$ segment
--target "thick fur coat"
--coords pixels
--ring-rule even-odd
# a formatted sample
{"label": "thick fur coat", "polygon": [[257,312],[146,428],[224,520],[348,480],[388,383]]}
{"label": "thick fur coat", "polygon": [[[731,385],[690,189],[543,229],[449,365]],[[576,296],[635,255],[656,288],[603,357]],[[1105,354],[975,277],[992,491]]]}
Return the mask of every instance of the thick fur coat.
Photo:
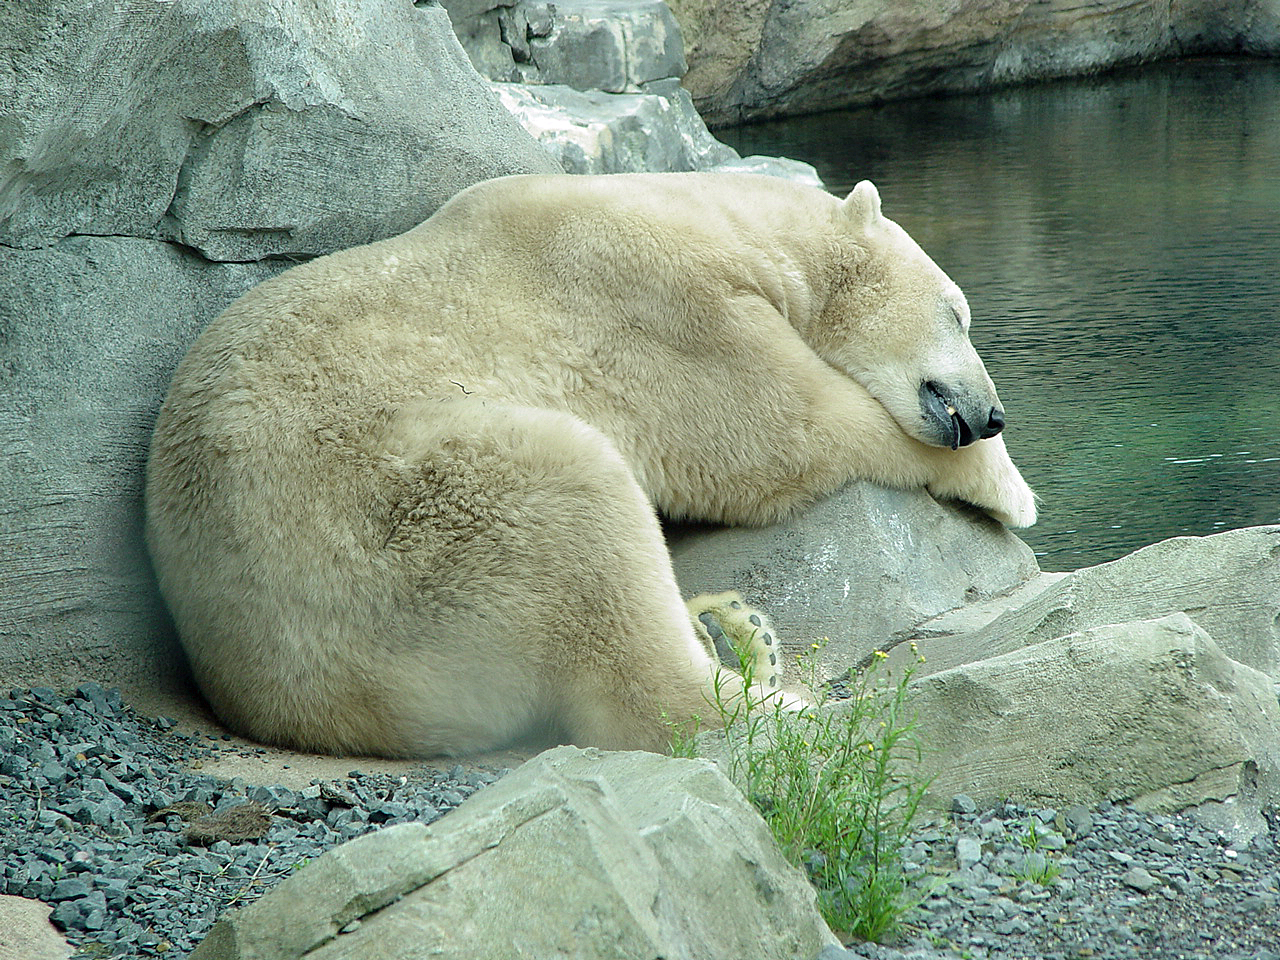
{"label": "thick fur coat", "polygon": [[319,751],[401,755],[478,752],[530,734],[609,748],[664,748],[671,722],[710,713],[705,699],[716,664],[681,598],[655,513],[738,525],[772,523],[855,478],[972,502],[1010,525],[1034,522],[1034,499],[998,437],[1004,410],[968,337],[969,311],[961,292],[898,226],[882,216],[875,187],[863,182],[843,201],[814,188],[740,174],[508,177],[469,188],[407,234],[302,264],[254,288],[209,325],[178,369],[155,430],[147,481],[147,536],[161,584],[199,685],[225,723],[259,740]]}

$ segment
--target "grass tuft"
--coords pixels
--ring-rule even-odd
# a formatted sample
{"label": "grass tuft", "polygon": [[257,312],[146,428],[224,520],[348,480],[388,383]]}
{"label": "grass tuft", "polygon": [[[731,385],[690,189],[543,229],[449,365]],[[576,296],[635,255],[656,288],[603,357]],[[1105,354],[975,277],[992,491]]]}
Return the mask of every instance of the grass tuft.
{"label": "grass tuft", "polygon": [[[819,910],[836,933],[866,941],[883,941],[897,930],[904,914],[918,901],[904,867],[903,846],[928,784],[903,772],[904,764],[921,756],[913,716],[907,715],[907,689],[912,670],[893,678],[880,653],[869,668],[850,679],[850,698],[833,704],[827,687],[815,688],[816,702],[797,711],[784,709],[776,699],[752,690],[751,657],[745,644],[739,655],[747,682],[745,694],[729,693],[720,681],[715,684],[712,706],[726,730],[729,774],[766,820],[786,857],[806,870],[817,891]],[[684,731],[673,730],[676,748],[689,755],[691,737]],[[810,680],[816,669],[814,657],[800,658]]]}

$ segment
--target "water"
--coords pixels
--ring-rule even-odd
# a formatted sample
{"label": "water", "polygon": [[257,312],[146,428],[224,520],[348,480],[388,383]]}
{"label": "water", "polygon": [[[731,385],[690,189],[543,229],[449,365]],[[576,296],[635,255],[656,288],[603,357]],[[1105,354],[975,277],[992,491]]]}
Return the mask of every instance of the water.
{"label": "water", "polygon": [[901,223],[965,290],[974,312],[973,338],[999,388],[1009,416],[1008,446],[1043,502],[1040,523],[1021,533],[1050,571],[1103,562],[1167,537],[1280,521],[1280,63],[1242,60],[1202,60],[982,95],[897,104],[725,131],[718,134],[741,152],[792,156],[815,164],[831,191],[844,195],[861,178],[877,182],[887,215]]}

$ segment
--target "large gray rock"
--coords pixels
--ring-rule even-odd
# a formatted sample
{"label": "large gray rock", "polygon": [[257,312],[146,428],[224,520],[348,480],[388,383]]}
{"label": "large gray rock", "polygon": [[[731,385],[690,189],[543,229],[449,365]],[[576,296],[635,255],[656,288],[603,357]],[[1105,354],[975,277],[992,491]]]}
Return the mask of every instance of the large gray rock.
{"label": "large gray rock", "polygon": [[43,903],[18,897],[0,895],[0,960],[68,960],[72,954],[71,948],[49,921],[51,908]]}
{"label": "large gray rock", "polygon": [[173,369],[205,322],[248,287],[288,265],[287,258],[244,264],[209,262],[325,252],[404,230],[471,182],[500,174],[560,169],[505,110],[462,53],[443,10],[396,0],[251,1],[247,0],[128,0],[86,8],[66,0],[0,4],[0,481],[0,674],[9,682],[78,682],[88,677],[148,689],[173,666],[168,621],[158,603],[140,536],[142,469],[151,427]]}
{"label": "large gray rock", "polygon": [[0,526],[0,671],[7,682],[74,683],[89,677],[125,682],[170,673],[173,648],[160,641],[168,632],[142,541],[142,476],[151,427],[174,368],[202,326],[229,301],[287,264],[211,264],[177,245],[143,239],[75,237],[36,251],[0,247],[0,467],[0,497],[5,505]]}
{"label": "large gray rock", "polygon": [[455,30],[476,70],[496,81],[526,84],[554,84],[609,93],[645,92],[656,84],[666,91],[684,74],[686,67],[680,30],[667,4],[661,0],[554,0],[444,0]]}
{"label": "large gray rock", "polygon": [[318,254],[403,232],[469,183],[512,172],[550,172],[556,167],[515,124],[465,58],[443,9],[389,0],[320,0],[314,3],[244,0],[124,0],[86,12],[71,0],[0,5],[0,33],[10,67],[0,73],[0,243],[32,248],[71,234],[171,237],[216,260],[253,260],[268,256]]}
{"label": "large gray rock", "polygon": [[1183,613],[1160,619],[1096,627],[930,675],[915,682],[910,703],[918,717],[918,737],[925,750],[922,772],[932,779],[931,794],[942,801],[962,792],[982,803],[1004,798],[1054,806],[1130,800],[1140,808],[1167,813],[1208,802],[1274,800],[1280,787],[1280,709],[1269,677],[1228,657],[1219,644]]}
{"label": "large gray rock", "polygon": [[[927,658],[921,671],[936,671],[1001,655],[1027,645],[1108,624],[1155,618],[1182,611],[1217,641],[1228,656],[1280,681],[1280,526],[1263,526],[1230,531],[1207,537],[1177,537],[1141,549],[1118,560],[1083,569],[1057,579],[1036,596],[970,632],[936,634],[935,627],[926,623],[914,632],[919,651]],[[910,657],[902,647],[891,653],[891,662],[906,662]]]}
{"label": "large gray rock", "polygon": [[1204,0],[1086,0],[963,0],[942,4],[896,2],[892,0],[801,0],[785,3],[749,0],[670,0],[684,34],[689,70],[683,82],[712,126],[928,94],[982,89],[1013,82],[1086,73],[1123,63],[1203,53],[1250,53],[1274,55],[1280,51],[1280,4],[1273,0],[1235,0],[1226,4]]}
{"label": "large gray rock", "polygon": [[1007,593],[1040,573],[1032,550],[996,521],[964,506],[938,503],[924,491],[896,491],[859,481],[816,504],[788,523],[760,528],[673,527],[668,532],[677,579],[685,595],[734,589],[769,613],[786,645],[802,649],[817,641],[828,640],[820,655],[819,678],[830,678],[865,660],[872,652],[922,621],[965,604]]}
{"label": "large gray rock", "polygon": [[193,960],[357,960],[387,960],[426,956],[462,960],[504,960],[516,956],[627,960],[733,958],[809,958],[836,941],[815,910],[815,895],[804,876],[782,858],[765,823],[713,764],[640,753],[611,753],[562,747],[540,755],[430,827],[408,823],[357,839],[318,858],[256,903],[221,918],[192,956]]}

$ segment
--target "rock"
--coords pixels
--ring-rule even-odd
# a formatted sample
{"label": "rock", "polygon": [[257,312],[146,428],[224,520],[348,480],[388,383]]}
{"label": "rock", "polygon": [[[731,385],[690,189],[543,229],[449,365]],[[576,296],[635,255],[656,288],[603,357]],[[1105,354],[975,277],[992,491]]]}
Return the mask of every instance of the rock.
{"label": "rock", "polygon": [[594,91],[581,91],[562,85],[493,84],[502,103],[567,172],[577,174],[697,170],[740,159],[736,151],[713,138],[697,114],[687,93],[679,88],[671,97],[652,94],[611,94]]}
{"label": "rock", "polygon": [[826,188],[813,165],[789,158],[753,155],[720,162],[707,169],[723,172],[730,172],[774,176],[795,181],[822,189]]}
{"label": "rock", "polygon": [[981,845],[979,841],[971,837],[961,836],[955,840],[955,855],[958,866],[962,870],[971,868],[980,862],[982,856]]}
{"label": "rock", "polygon": [[498,82],[565,85],[581,91],[595,90],[607,93],[642,93],[657,83],[666,93],[686,71],[680,28],[666,3],[659,0],[633,0],[624,4],[607,0],[557,0],[553,3],[514,0],[444,0],[456,34],[478,72]]}
{"label": "rock", "polygon": [[764,823],[713,764],[640,753],[611,753],[562,747],[540,755],[432,826],[405,823],[352,841],[316,859],[256,903],[223,916],[192,955],[193,960],[281,960],[300,957],[378,960],[425,955],[480,960],[516,956],[650,958],[656,956],[785,958],[812,957],[836,941],[815,911],[815,894],[802,873],[784,861]]}
{"label": "rock", "polygon": [[14,57],[0,80],[0,103],[6,104],[0,140],[0,243],[32,249],[73,233],[173,238],[216,260],[250,260],[279,255],[314,255],[403,232],[469,183],[506,173],[552,171],[554,166],[511,120],[464,56],[443,10],[387,0],[320,0],[313,4],[235,0],[175,0],[159,11],[150,0],[121,0],[88,17],[70,0],[3,6],[0,31]]}
{"label": "rock", "polygon": [[168,630],[142,541],[142,476],[151,427],[174,368],[202,325],[235,297],[288,264],[211,264],[177,245],[131,238],[75,237],[36,251],[0,247],[0,328],[6,331],[0,356],[0,444],[5,451],[5,471],[0,476],[0,497],[8,507],[0,538],[0,671],[10,682],[77,683],[88,677],[119,676],[121,665],[143,684],[174,672],[174,652],[160,640]]}
{"label": "rock", "polygon": [[667,531],[677,577],[685,596],[733,588],[769,613],[781,637],[794,649],[806,649],[812,643],[829,640],[820,654],[819,678],[835,677],[869,657],[874,650],[921,621],[975,600],[1006,593],[1040,573],[1031,549],[1000,524],[971,508],[937,502],[924,491],[896,491],[858,481],[811,507],[788,523],[760,528],[716,528],[674,525]]}
{"label": "rock", "polygon": [[1129,887],[1142,893],[1147,893],[1160,885],[1160,881],[1144,868],[1135,866],[1124,873],[1120,878],[1122,883]]}
{"label": "rock", "polygon": [[120,0],[87,16],[78,3],[43,1],[0,5],[0,34],[8,55],[0,79],[0,438],[2,449],[0,541],[0,670],[10,682],[77,683],[91,676],[150,692],[177,668],[167,617],[160,608],[141,537],[142,468],[151,427],[173,370],[203,324],[248,287],[289,265],[284,258],[246,264],[209,262],[319,253],[399,232],[429,215],[445,199],[476,180],[507,173],[560,169],[514,121],[466,60],[443,11],[390,0],[324,0],[308,5],[220,0]]}
{"label": "rock", "polygon": [[800,0],[788,4],[756,0],[670,0],[685,39],[689,69],[684,81],[703,115],[713,126],[943,92],[972,91],[1009,83],[1092,72],[1123,63],[1208,53],[1250,53],[1272,55],[1280,51],[1280,8],[1268,0],[1223,4],[1117,0],[1046,0],[966,0],[945,4],[904,4],[886,0]]}
{"label": "rock", "polygon": [[457,33],[477,69],[490,78],[503,104],[568,173],[583,174],[714,169],[768,174],[822,186],[813,166],[780,158],[754,157],[744,161],[733,149],[712,137],[679,81],[685,70],[679,30],[666,4],[655,0],[624,4],[594,0],[565,3],[522,2],[499,3],[494,0],[450,0],[446,4]]}
{"label": "rock", "polygon": [[[1227,656],[1280,680],[1280,526],[1263,526],[1230,531],[1207,537],[1177,537],[1141,549],[1118,560],[1088,568],[1054,579],[1043,591],[973,631],[932,637],[932,624],[923,624],[917,632],[917,648],[927,659],[917,672],[932,672],[1006,653],[1018,647],[1103,625],[1150,619],[1181,610],[1218,642]],[[891,663],[905,663],[913,657],[905,649],[892,652]]]}
{"label": "rock", "polygon": [[0,960],[67,960],[72,954],[70,947],[49,921],[50,909],[46,904],[14,896],[0,896]]}
{"label": "rock", "polygon": [[918,739],[926,751],[920,772],[932,778],[931,791],[941,804],[962,788],[981,805],[1001,798],[1062,806],[1131,801],[1140,809],[1168,813],[1202,802],[1247,796],[1272,797],[1280,783],[1280,709],[1268,677],[1229,658],[1212,638],[1181,612],[1157,620],[1102,626],[933,674],[912,682],[911,705],[918,715]]}
{"label": "rock", "polygon": [[610,94],[597,91],[579,91],[567,86],[496,83],[492,86],[505,106],[566,172],[577,174],[711,170],[769,175],[794,180],[821,188],[823,184],[814,167],[801,161],[761,156],[741,158],[735,150],[713,138],[698,115],[687,92],[678,86],[669,94]]}

